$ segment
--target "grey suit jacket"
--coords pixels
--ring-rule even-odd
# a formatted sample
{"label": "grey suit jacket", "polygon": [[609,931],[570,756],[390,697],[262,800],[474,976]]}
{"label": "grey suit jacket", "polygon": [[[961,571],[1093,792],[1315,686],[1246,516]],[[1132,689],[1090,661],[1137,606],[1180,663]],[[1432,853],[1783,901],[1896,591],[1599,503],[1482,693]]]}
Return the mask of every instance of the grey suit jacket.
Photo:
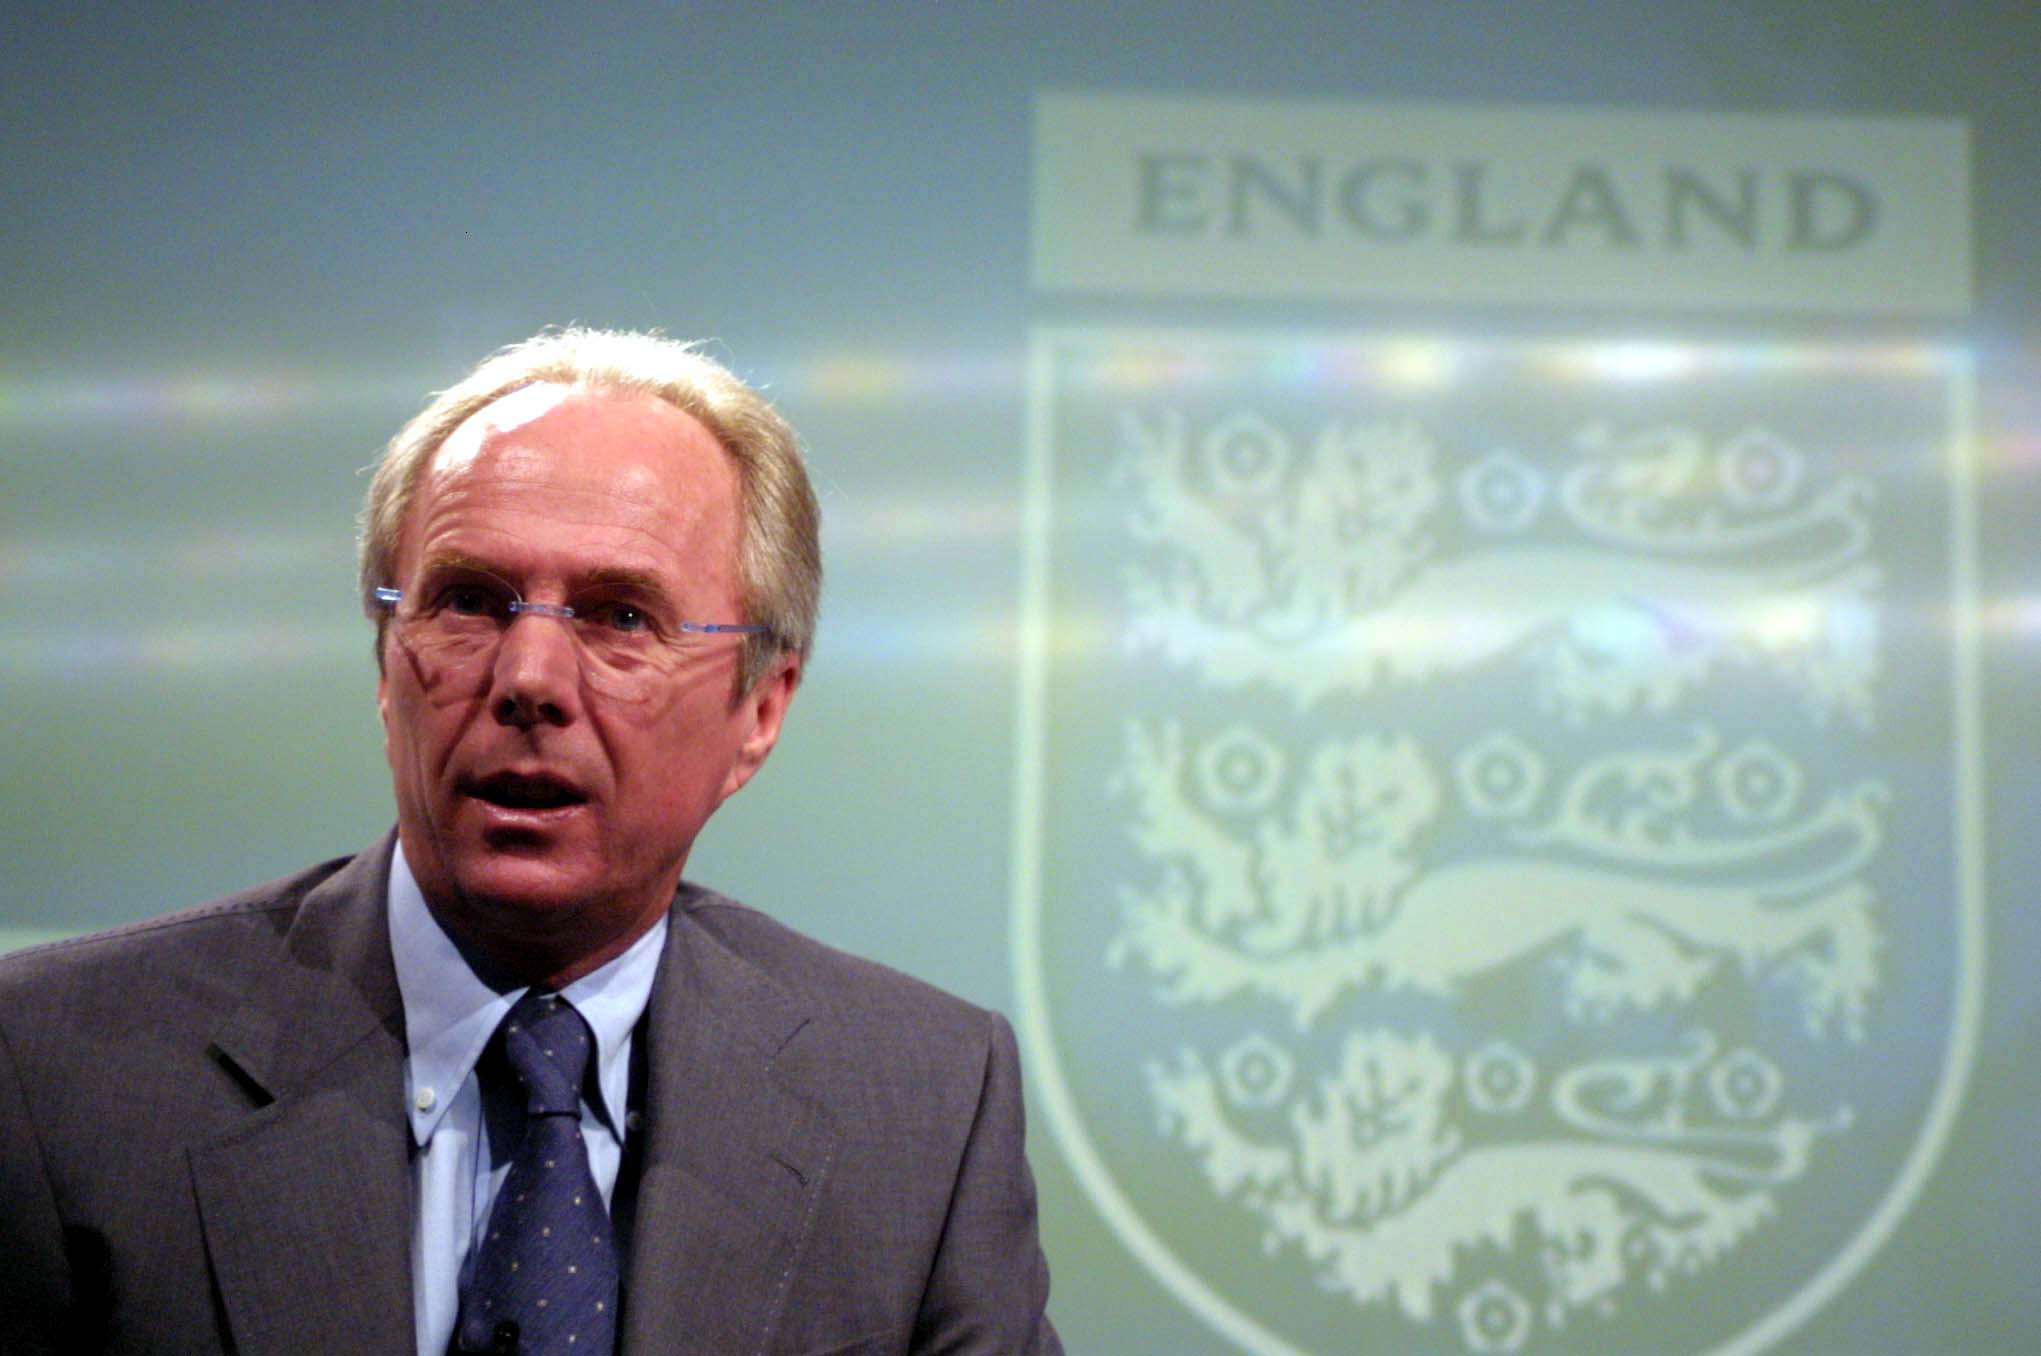
{"label": "grey suit jacket", "polygon": [[[384,910],[390,840],[377,848],[189,912],[0,959],[0,1352],[397,1353],[412,1351],[410,1140],[402,1099],[405,1038]],[[624,1293],[622,1351],[857,1356],[904,1352],[1057,1353],[1024,1146],[1017,1052],[1005,1021],[890,970],[837,953],[721,896],[683,885],[645,1020],[645,1118]]]}

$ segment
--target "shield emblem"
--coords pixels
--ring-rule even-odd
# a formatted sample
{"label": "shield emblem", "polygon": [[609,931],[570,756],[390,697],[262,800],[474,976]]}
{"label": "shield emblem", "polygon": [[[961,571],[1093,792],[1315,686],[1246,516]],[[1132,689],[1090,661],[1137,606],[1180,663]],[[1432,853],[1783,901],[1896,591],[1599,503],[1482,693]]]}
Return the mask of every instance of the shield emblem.
{"label": "shield emblem", "polygon": [[1981,919],[1967,413],[1971,379],[1961,352],[1925,346],[1667,345],[1057,329],[1037,333],[1033,353],[1014,934],[1021,1028],[1047,1123],[1101,1218],[1177,1299],[1237,1348],[1264,1356],[1345,1352],[1761,1351],[1832,1299],[1897,1226],[1933,1165],[1964,1088],[1979,1004]]}

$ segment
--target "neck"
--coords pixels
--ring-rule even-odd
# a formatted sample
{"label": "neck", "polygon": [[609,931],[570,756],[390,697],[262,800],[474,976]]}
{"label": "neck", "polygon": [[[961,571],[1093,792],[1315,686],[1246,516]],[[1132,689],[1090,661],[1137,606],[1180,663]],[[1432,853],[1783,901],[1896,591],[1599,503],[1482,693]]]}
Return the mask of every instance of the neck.
{"label": "neck", "polygon": [[576,935],[525,936],[477,926],[472,910],[445,908],[428,894],[425,905],[468,964],[487,985],[500,991],[531,986],[556,992],[622,955],[664,917],[664,909],[650,909],[625,929],[600,939]]}

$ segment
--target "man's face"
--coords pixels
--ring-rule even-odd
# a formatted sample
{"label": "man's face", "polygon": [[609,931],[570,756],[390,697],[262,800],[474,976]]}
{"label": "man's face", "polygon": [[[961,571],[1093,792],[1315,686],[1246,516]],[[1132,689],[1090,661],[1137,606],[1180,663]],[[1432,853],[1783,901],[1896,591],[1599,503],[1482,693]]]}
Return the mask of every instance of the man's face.
{"label": "man's face", "polygon": [[[386,627],[379,697],[404,852],[435,915],[470,951],[511,978],[563,983],[618,953],[667,907],[694,839],[711,813],[755,772],[773,745],[799,670],[789,655],[743,698],[734,698],[742,638],[707,637],[655,681],[622,688],[597,673],[567,620],[523,613],[510,620],[492,657],[447,665]],[[737,479],[728,454],[693,417],[651,398],[544,385],[520,389],[470,418],[437,451],[420,479],[400,535],[395,579],[409,602],[428,603],[449,581],[482,570],[510,584],[526,602],[558,604],[620,587],[686,621],[739,622]]]}

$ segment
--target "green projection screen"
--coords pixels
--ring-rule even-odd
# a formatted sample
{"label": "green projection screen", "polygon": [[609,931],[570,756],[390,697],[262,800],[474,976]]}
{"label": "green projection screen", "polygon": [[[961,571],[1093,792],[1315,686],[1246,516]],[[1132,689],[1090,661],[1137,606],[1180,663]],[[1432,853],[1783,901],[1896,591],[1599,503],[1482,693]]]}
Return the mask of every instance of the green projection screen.
{"label": "green projection screen", "polygon": [[702,336],[802,429],[823,506],[827,580],[820,645],[771,766],[709,828],[688,873],[817,935],[1009,1012],[1022,1036],[1054,1316],[1072,1352],[1327,1356],[1342,1352],[1990,1354],[2032,1349],[2041,1121],[2034,844],[2037,381],[2036,19],[2018,9],[1390,6],[912,7],[339,13],[287,9],[24,11],[1,52],[12,203],[0,383],[0,675],[9,708],[0,947],[28,945],[194,903],[372,842],[392,817],[351,550],[363,466],[428,393],[495,347],[570,320]]}

